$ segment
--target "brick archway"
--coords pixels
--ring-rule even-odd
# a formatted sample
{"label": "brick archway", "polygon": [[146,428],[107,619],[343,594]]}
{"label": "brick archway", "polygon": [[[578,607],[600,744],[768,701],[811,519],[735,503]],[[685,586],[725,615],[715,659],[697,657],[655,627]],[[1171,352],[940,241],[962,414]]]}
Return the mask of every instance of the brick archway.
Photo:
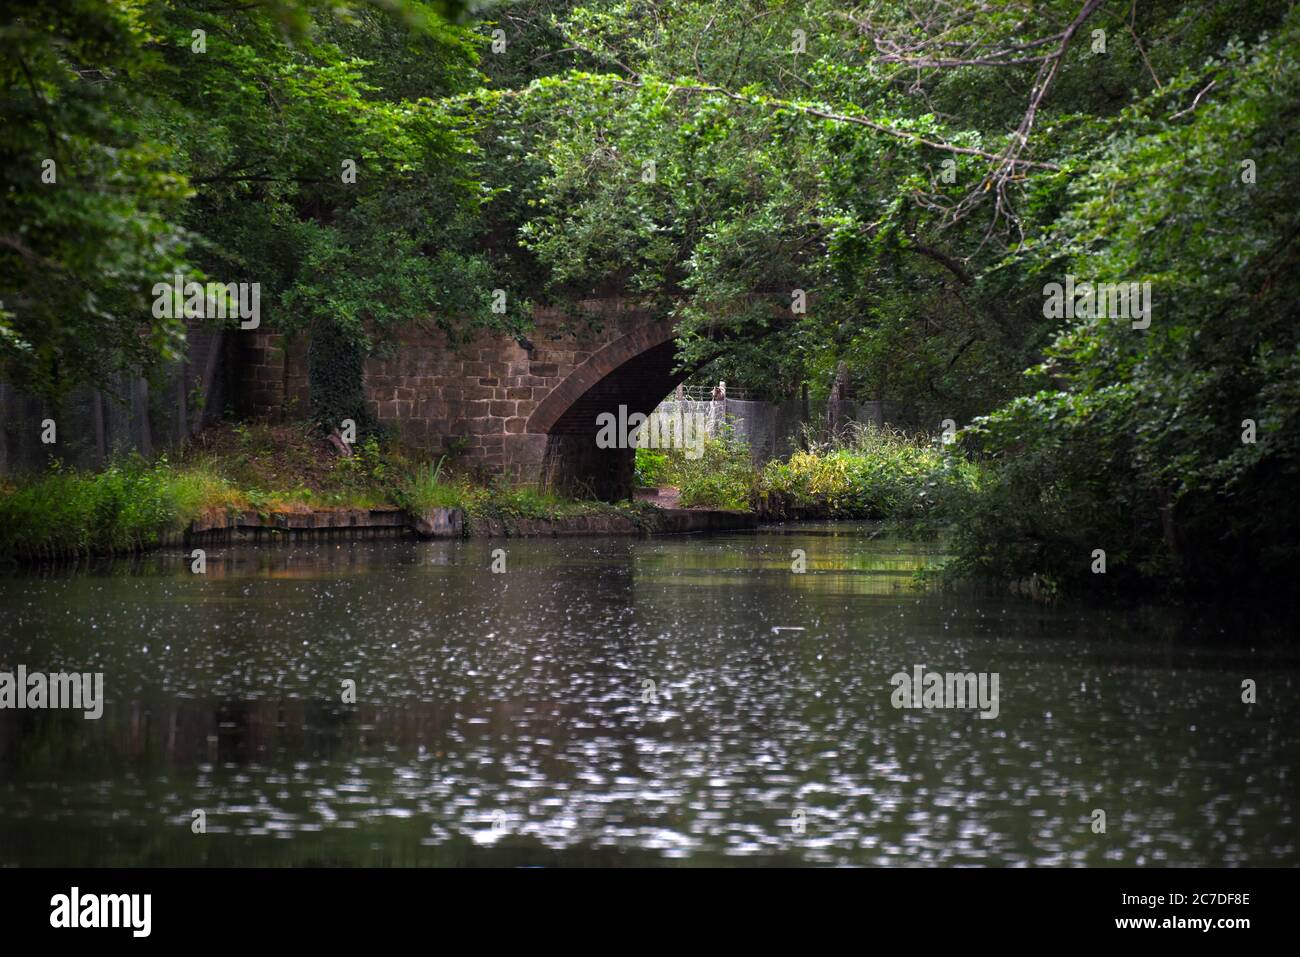
{"label": "brick archway", "polygon": [[[411,450],[432,460],[443,454],[454,455],[458,467],[498,475],[517,484],[545,484],[616,499],[630,493],[634,459],[632,449],[596,450],[597,416],[602,412],[649,413],[686,375],[675,371],[674,324],[642,303],[615,297],[579,302],[582,320],[563,307],[537,307],[528,340],[486,328],[457,341],[431,329],[412,327],[387,349],[365,360],[363,386],[367,411]],[[267,387],[256,397],[258,414],[289,414],[294,399],[305,390],[304,342],[289,350],[278,335],[267,334],[256,369],[257,382]]]}
{"label": "brick archway", "polygon": [[626,498],[632,493],[635,458],[634,448],[597,448],[598,417],[603,413],[649,414],[686,376],[686,371],[676,371],[676,346],[672,322],[652,320],[600,348],[554,387],[529,417],[520,442],[532,444],[533,455],[541,455],[536,465],[539,482],[562,493],[597,496],[611,501]]}
{"label": "brick archway", "polygon": [[[594,430],[594,414],[603,411],[617,411],[607,407],[610,399],[620,399],[631,409],[648,412],[685,377],[672,373],[674,328],[670,321],[655,321],[641,326],[602,347],[576,368],[542,400],[529,417],[524,432],[534,434],[551,434],[557,427],[570,432],[577,426],[584,406],[592,409],[591,421]],[[647,401],[652,402],[648,408],[640,408]]]}

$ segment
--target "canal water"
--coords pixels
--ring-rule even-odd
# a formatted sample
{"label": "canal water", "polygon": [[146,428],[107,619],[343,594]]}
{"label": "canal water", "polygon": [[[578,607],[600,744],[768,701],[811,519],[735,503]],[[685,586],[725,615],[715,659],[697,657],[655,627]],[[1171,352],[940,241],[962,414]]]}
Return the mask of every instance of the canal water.
{"label": "canal water", "polygon": [[[106,704],[98,721],[70,711],[0,710],[0,865],[450,865],[454,864],[1293,865],[1300,863],[1300,661],[1292,628],[1240,609],[1229,616],[1155,606],[1042,605],[1003,593],[927,588],[923,571],[940,563],[939,545],[892,540],[870,524],[837,524],[708,537],[371,543],[209,551],[203,576],[182,553],[0,577],[0,670],[103,672]],[[997,717],[966,707],[896,708],[892,675],[925,671],[998,675]],[[1254,682],[1256,703],[1242,702],[1245,680]]]}

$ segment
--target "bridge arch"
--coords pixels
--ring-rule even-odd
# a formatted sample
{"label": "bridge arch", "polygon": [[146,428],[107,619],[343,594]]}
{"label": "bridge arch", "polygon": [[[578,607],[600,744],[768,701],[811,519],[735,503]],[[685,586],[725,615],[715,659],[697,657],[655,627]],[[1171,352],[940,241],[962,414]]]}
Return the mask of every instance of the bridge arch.
{"label": "bridge arch", "polygon": [[603,413],[649,414],[689,373],[676,370],[676,348],[673,325],[670,321],[652,321],[641,325],[597,350],[553,388],[527,419],[524,441],[541,451],[539,478],[544,485],[562,493],[588,493],[612,501],[630,496],[636,459],[634,449],[603,449],[596,447],[597,419]]}
{"label": "bridge arch", "polygon": [[[431,458],[452,454],[459,469],[501,477],[517,484],[541,484],[570,493],[590,493],[615,501],[631,494],[635,457],[634,449],[597,449],[600,413],[649,414],[688,374],[677,370],[673,323],[650,305],[618,297],[578,302],[581,318],[564,306],[535,307],[528,338],[485,328],[459,339],[425,327],[408,328],[387,348],[366,359],[361,382],[366,412],[413,452]],[[255,413],[280,419],[310,405],[307,340],[259,332],[239,365],[250,381],[259,384]]]}

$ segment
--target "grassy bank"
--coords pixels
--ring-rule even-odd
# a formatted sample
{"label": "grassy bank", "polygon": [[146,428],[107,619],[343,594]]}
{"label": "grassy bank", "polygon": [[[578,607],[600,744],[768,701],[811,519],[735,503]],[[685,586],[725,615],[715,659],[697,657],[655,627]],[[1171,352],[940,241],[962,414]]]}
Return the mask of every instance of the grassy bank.
{"label": "grassy bank", "polygon": [[207,510],[248,501],[245,496],[221,477],[203,468],[181,470],[164,459],[152,464],[139,461],[120,461],[98,473],[82,473],[57,467],[41,477],[6,488],[0,495],[0,556],[30,556],[131,551],[155,546],[169,534],[180,531]]}
{"label": "grassy bank", "polygon": [[367,509],[396,506],[416,516],[437,508],[463,508],[472,529],[475,518],[508,524],[517,519],[560,519],[581,515],[623,515],[644,526],[647,506],[568,500],[536,489],[505,486],[470,473],[457,473],[446,461],[421,462],[397,447],[369,439],[357,446],[349,457],[336,454],[305,422],[283,425],[224,425],[203,433],[172,460],[165,456],[151,462],[135,457],[122,457],[100,471],[79,471],[55,465],[49,471],[0,486],[0,557],[31,557],[130,552],[155,547],[187,529],[198,518],[213,511],[253,511],[263,514],[329,509]]}
{"label": "grassy bank", "polygon": [[412,515],[419,515],[435,508],[460,508],[466,513],[472,531],[476,519],[503,522],[507,527],[516,519],[537,519],[554,520],[583,515],[624,516],[647,528],[647,512],[654,508],[642,503],[609,503],[598,501],[569,499],[532,487],[515,487],[497,483],[482,483],[463,478],[452,478],[445,474],[442,462],[419,466],[403,473],[401,479],[390,487],[391,501]]}
{"label": "grassy bank", "polygon": [[[273,513],[396,507],[417,516],[439,507],[463,509],[472,532],[476,520],[509,525],[516,520],[559,520],[576,516],[623,516],[644,528],[653,527],[655,508],[647,503],[576,501],[530,487],[515,488],[458,468],[447,456],[431,463],[373,438],[360,443],[348,457],[338,454],[306,423],[279,424],[226,424],[204,432],[176,456],[148,462],[137,457],[120,459],[102,471],[78,471],[59,467],[0,489],[0,556],[24,557],[125,552],[152,548],[185,531],[197,519],[215,511]],[[640,484],[676,487],[684,507],[754,511],[762,504],[776,512],[806,510],[833,518],[894,520],[913,531],[934,529],[961,516],[982,485],[979,467],[943,447],[887,430],[860,428],[835,444],[812,444],[788,458],[754,469],[747,447],[725,434],[706,442],[701,456],[692,460],[680,451],[637,450],[637,473]]]}
{"label": "grassy bank", "polygon": [[748,446],[734,440],[725,430],[721,436],[707,438],[698,458],[689,458],[684,450],[676,449],[662,450],[636,449],[636,483],[647,486],[669,486],[679,490],[681,506],[741,510],[751,510],[755,507],[759,490],[758,474],[753,468]]}

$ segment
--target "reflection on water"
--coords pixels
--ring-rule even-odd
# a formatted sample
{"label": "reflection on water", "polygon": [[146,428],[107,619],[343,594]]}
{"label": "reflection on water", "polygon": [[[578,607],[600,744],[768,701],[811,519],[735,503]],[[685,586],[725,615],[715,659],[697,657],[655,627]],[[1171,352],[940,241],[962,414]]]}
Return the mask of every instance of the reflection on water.
{"label": "reflection on water", "polygon": [[[0,669],[104,671],[107,705],[99,722],[68,712],[0,710],[0,865],[295,864],[773,863],[1296,864],[1300,723],[1296,652],[1279,627],[1157,608],[1042,607],[1011,596],[919,590],[916,573],[937,560],[936,546],[887,540],[868,525],[841,525],[709,538],[527,540],[333,545],[306,548],[209,551],[206,576],[192,576],[184,554],[0,578]],[[992,671],[1001,675],[1000,713],[894,710],[889,676],[920,664],[933,671]],[[492,548],[507,548],[507,573],[491,574]],[[1242,679],[1257,681],[1259,704],[1241,703]],[[806,551],[807,573],[791,573],[792,550]],[[1095,808],[1107,811],[1107,833],[1092,833]],[[207,834],[191,833],[195,810],[205,811]],[[356,682],[356,704],[342,701],[347,680]]]}

